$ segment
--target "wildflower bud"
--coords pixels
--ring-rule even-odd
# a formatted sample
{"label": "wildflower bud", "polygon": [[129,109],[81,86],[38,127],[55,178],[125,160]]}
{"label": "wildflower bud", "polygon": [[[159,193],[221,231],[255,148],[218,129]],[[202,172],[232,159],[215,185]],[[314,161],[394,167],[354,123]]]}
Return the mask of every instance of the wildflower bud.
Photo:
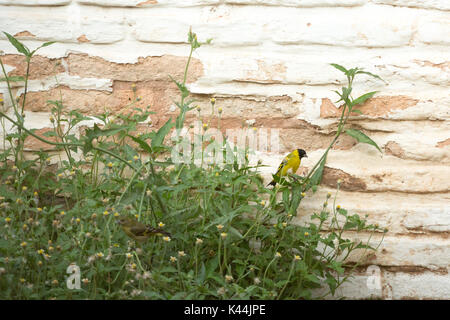
{"label": "wildflower bud", "polygon": [[179,251],[178,254],[178,256],[182,257],[186,256],[185,252],[183,251]]}
{"label": "wildflower bud", "polygon": [[224,111],[223,110],[220,106],[218,109],[218,113],[220,114]]}
{"label": "wildflower bud", "polygon": [[170,262],[174,263],[175,262],[177,261],[177,258],[173,256],[170,257]]}
{"label": "wildflower bud", "polygon": [[227,237],[227,233],[223,232],[222,234],[221,232],[221,238],[224,239]]}
{"label": "wildflower bud", "polygon": [[216,98],[211,98],[210,101],[212,105],[215,105],[216,100],[214,99]]}
{"label": "wildflower bud", "polygon": [[276,258],[280,258],[281,257],[281,253],[280,252],[276,252],[275,257]]}
{"label": "wildflower bud", "polygon": [[203,240],[199,238],[196,238],[196,244],[198,244],[198,245],[203,243]]}
{"label": "wildflower bud", "polygon": [[49,119],[51,123],[54,123],[55,120],[53,116],[50,116]]}

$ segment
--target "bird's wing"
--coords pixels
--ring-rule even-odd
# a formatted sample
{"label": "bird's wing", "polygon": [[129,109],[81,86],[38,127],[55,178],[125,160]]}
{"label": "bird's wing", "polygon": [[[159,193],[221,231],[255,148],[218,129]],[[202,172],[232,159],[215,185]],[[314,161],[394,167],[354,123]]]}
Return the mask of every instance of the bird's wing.
{"label": "bird's wing", "polygon": [[280,164],[275,175],[279,175],[283,167],[288,163],[289,159],[289,155],[285,157]]}
{"label": "bird's wing", "polygon": [[147,226],[143,225],[138,225],[130,228],[130,231],[136,236],[143,236],[147,230]]}

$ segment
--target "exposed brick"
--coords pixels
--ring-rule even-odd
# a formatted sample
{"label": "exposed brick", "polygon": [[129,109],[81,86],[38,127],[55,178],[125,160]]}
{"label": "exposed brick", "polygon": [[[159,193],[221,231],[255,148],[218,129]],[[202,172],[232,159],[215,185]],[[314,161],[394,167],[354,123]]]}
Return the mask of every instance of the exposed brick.
{"label": "exposed brick", "polygon": [[339,179],[341,180],[340,187],[342,190],[349,191],[363,191],[367,188],[366,184],[363,180],[358,177],[353,176],[339,169],[330,168],[325,166],[322,179],[322,184],[328,187],[336,188]]}
{"label": "exposed brick", "polygon": [[[364,116],[373,117],[387,117],[391,113],[397,110],[403,110],[415,106],[418,102],[418,100],[405,96],[380,96],[369,99],[362,105],[360,105],[353,107],[361,111]],[[335,118],[340,117],[342,110],[341,108],[338,109],[331,101],[330,99],[326,98],[322,99],[322,103],[320,113],[321,117],[326,118]],[[358,116],[359,114],[353,112],[352,116]]]}
{"label": "exposed brick", "polygon": [[[39,79],[49,77],[65,71],[60,59],[50,59],[39,55],[35,55],[31,60],[30,65],[29,75],[29,79]],[[26,60],[23,55],[3,55],[5,56],[0,56],[0,58],[4,64],[16,68],[8,73],[9,76],[25,76],[27,67]]]}
{"label": "exposed brick", "polygon": [[436,147],[441,148],[447,147],[450,146],[450,138],[447,139],[442,141],[441,141],[436,144]]}
{"label": "exposed brick", "polygon": [[113,86],[113,92],[94,90],[72,90],[66,86],[60,86],[47,91],[29,92],[27,96],[26,110],[38,112],[51,110],[51,106],[46,103],[47,100],[58,100],[62,99],[65,107],[71,110],[75,109],[87,114],[100,114],[107,110],[114,112],[118,112],[130,110],[134,107],[144,108],[150,105],[153,111],[157,111],[160,115],[166,113],[172,101],[171,98],[175,96],[177,92],[175,85],[169,85],[166,83],[158,81],[149,81],[144,83],[142,89],[140,87],[136,92],[136,97],[141,97],[142,99],[134,105],[130,105],[134,98],[134,94],[130,84],[132,83],[116,81]]}
{"label": "exposed brick", "polygon": [[[99,57],[93,57],[83,54],[70,54],[67,59],[69,70],[69,74],[84,77],[104,78],[125,81],[160,81],[171,82],[169,75],[181,82],[183,75],[187,57],[181,57],[166,55],[158,57],[153,57],[139,58],[137,63],[132,64],[126,63],[115,63],[107,61]],[[199,77],[203,75],[203,67],[201,63],[198,59],[192,58],[190,64],[187,82],[191,82],[196,81]]]}
{"label": "exposed brick", "polygon": [[389,141],[384,147],[386,154],[392,155],[400,158],[404,158],[405,157],[405,153],[403,149],[401,148],[399,144],[394,141]]}
{"label": "exposed brick", "polygon": [[84,35],[79,36],[77,39],[78,42],[87,43],[85,42],[90,42],[90,40],[85,36],[87,35],[82,34]]}
{"label": "exposed brick", "polygon": [[36,37],[36,36],[31,33],[27,31],[21,31],[23,32],[19,32],[15,34],[14,33],[14,37],[18,38],[19,39],[32,39]]}
{"label": "exposed brick", "polygon": [[[32,136],[28,136],[25,140],[24,145],[25,150],[36,150],[34,151],[42,150],[46,151],[50,150],[55,149],[55,146],[45,143],[36,138]],[[35,134],[45,139],[46,140],[53,142],[58,142],[58,138],[56,137],[47,137],[44,135],[46,132],[53,131],[53,128],[41,128],[43,129],[38,129],[34,131]]]}

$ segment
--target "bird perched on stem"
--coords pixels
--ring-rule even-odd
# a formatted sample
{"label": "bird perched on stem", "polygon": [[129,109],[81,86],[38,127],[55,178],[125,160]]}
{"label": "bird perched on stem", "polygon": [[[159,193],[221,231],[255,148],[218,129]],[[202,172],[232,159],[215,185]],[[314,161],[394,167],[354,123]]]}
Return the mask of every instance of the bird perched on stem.
{"label": "bird perched on stem", "polygon": [[[289,170],[292,170],[292,173],[295,173],[300,165],[301,161],[302,158],[307,157],[307,156],[306,152],[302,149],[296,149],[287,155],[280,164],[276,173],[274,174],[279,177],[284,176],[285,176]],[[273,180],[267,185],[269,186],[270,185],[275,186],[276,184],[275,180]]]}
{"label": "bird perched on stem", "polygon": [[170,237],[171,237],[170,233],[165,231],[160,228],[155,228],[151,226],[143,224],[134,219],[126,217],[124,217],[117,220],[117,222],[122,228],[127,235],[135,240],[142,242],[146,240],[152,236],[160,236],[164,235]]}

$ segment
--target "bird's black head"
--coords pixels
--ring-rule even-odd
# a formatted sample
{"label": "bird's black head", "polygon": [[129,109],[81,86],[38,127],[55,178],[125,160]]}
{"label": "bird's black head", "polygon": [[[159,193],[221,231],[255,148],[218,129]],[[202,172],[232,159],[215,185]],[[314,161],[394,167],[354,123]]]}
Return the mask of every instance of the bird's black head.
{"label": "bird's black head", "polygon": [[300,158],[307,157],[307,155],[305,151],[306,150],[301,149],[297,149],[298,153]]}

